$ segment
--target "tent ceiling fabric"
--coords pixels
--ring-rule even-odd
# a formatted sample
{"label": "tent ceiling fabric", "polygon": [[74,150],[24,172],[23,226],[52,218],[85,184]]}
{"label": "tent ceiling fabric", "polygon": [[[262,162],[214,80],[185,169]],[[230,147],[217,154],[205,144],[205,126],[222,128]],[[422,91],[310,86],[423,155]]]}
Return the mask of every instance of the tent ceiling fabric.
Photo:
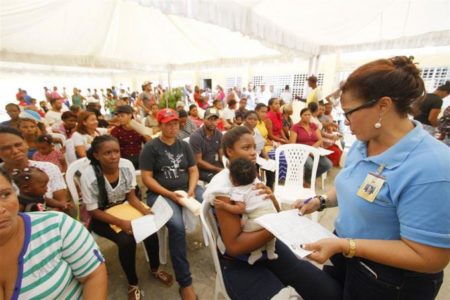
{"label": "tent ceiling fabric", "polygon": [[340,50],[349,51],[387,49],[395,47],[409,48],[420,46],[420,41],[425,40],[427,46],[445,46],[450,45],[450,0],[350,0],[333,1],[325,0],[200,0],[134,0],[145,6],[155,7],[165,13],[179,15],[222,26],[259,40],[263,40],[283,47],[300,51],[313,55],[327,53]]}
{"label": "tent ceiling fabric", "polygon": [[240,64],[251,61],[270,60],[296,56],[309,56],[340,51],[350,51],[450,45],[450,0],[347,0],[339,1],[317,0],[146,0],[0,0],[0,50],[1,60],[33,63],[131,69],[150,71],[156,68],[173,69],[184,66],[234,64]]}
{"label": "tent ceiling fabric", "polygon": [[279,57],[281,53],[243,35],[222,27],[179,16],[163,14],[159,9],[144,7],[133,1],[110,0],[43,0],[2,0],[4,4],[1,11],[1,54],[3,60],[35,63],[79,65],[87,66],[141,69],[146,67],[176,65],[192,63],[234,61],[259,58],[263,59]]}

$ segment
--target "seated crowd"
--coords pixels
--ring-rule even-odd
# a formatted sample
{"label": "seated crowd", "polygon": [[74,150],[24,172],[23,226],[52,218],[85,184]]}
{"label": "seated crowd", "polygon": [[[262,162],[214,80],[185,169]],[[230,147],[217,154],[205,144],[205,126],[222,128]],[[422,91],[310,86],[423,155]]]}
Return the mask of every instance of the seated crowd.
{"label": "seated crowd", "polygon": [[[345,185],[344,180],[355,180],[377,171],[379,179],[394,180],[384,173],[395,172],[395,168],[380,159],[381,167],[373,168],[369,164],[378,164],[376,158],[383,156],[386,161],[400,159],[390,152],[410,151],[406,146],[397,150],[398,143],[421,138],[437,148],[439,153],[447,153],[430,138],[424,136],[418,122],[408,120],[404,106],[423,92],[415,67],[405,57],[373,62],[372,69],[361,66],[342,87],[341,103],[347,123],[361,143],[350,150],[348,163],[333,188],[325,195],[294,204],[305,214],[340,204],[341,215],[350,219],[337,218],[336,229],[338,239],[321,241],[302,246],[314,251],[309,258],[321,264],[331,258],[334,266],[321,270],[306,260],[299,260],[286,246],[252,221],[256,216],[281,210],[272,192],[276,173],[265,170],[265,184],[255,174],[261,174],[256,165],[256,157],[274,158],[275,149],[282,144],[300,144],[328,149],[333,153],[319,158],[317,177],[340,165],[343,143],[340,125],[333,118],[333,103],[314,100],[318,93],[308,98],[307,106],[301,110],[299,123],[293,123],[292,95],[287,99],[288,87],[279,99],[263,88],[256,93],[250,83],[248,89],[233,89],[225,93],[219,85],[215,94],[207,90],[184,88],[185,100],[177,102],[174,109],[161,107],[165,91],[160,85],[153,90],[151,82],[143,82],[141,93],[115,88],[89,90],[84,96],[76,87],[70,100],[64,88],[60,95],[56,86],[52,92],[45,88],[45,100],[36,108],[36,101],[19,89],[16,103],[6,104],[6,111],[11,118],[0,126],[1,191],[4,204],[0,208],[0,249],[10,249],[14,255],[25,255],[21,286],[15,286],[18,272],[0,276],[5,288],[3,293],[7,298],[50,295],[54,298],[71,298],[75,295],[105,300],[107,276],[103,258],[94,240],[76,220],[78,211],[69,195],[63,175],[72,161],[85,158],[90,164],[78,173],[83,208],[88,212],[87,228],[117,245],[120,265],[126,275],[129,299],[141,299],[141,286],[136,273],[136,247],[131,222],[112,216],[107,209],[126,201],[144,215],[153,213],[151,208],[160,195],[174,212],[167,224],[168,242],[174,275],[160,270],[158,234],[154,234],[142,241],[149,258],[149,272],[164,285],[171,286],[176,279],[181,299],[196,299],[188,258],[181,191],[201,202],[211,202],[219,229],[218,253],[227,292],[232,299],[269,299],[286,286],[292,286],[304,299],[361,299],[396,298],[400,290],[409,299],[434,299],[442,282],[442,270],[449,261],[450,239],[427,222],[417,228],[413,225],[416,218],[429,218],[428,209],[411,215],[405,208],[416,203],[417,194],[409,203],[400,187],[390,187],[397,197],[382,189],[387,202],[379,205],[378,217],[390,224],[371,233],[369,211],[370,195],[366,203],[348,204],[359,191]],[[65,271],[64,284],[58,283],[54,275],[38,273],[45,264],[22,251],[10,238],[13,231],[50,257],[58,275]],[[368,276],[354,275],[358,262],[388,276],[394,274],[396,290],[372,283]],[[417,84],[392,92],[394,78],[380,76],[386,68],[401,69],[409,75],[399,81],[417,80]],[[435,174],[426,180],[435,187],[433,194],[449,192],[448,166],[439,166],[444,175]],[[387,88],[373,101],[359,86],[365,84],[364,76],[382,81]],[[437,221],[448,234],[450,205],[441,201]],[[304,186],[309,187],[314,158],[308,157],[305,164]],[[415,291],[412,283],[402,284],[411,272],[419,280]],[[147,192],[144,198],[136,180],[137,169]],[[355,112],[376,109],[368,121]],[[355,278],[371,292],[361,294]],[[350,170],[359,164],[367,170],[366,174]],[[411,185],[423,185],[424,181],[411,177]],[[358,215],[359,226],[350,220],[352,213]],[[397,208],[390,201],[397,203],[404,215],[395,213]],[[248,214],[248,224],[242,225],[241,217]],[[390,247],[396,253],[392,257],[386,249]],[[418,187],[411,193],[430,188]],[[351,194],[348,200],[336,201]],[[102,114],[101,101],[107,113]],[[371,127],[365,124],[375,118]],[[121,230],[116,231],[109,225],[114,225]],[[51,238],[61,241],[54,245]],[[78,246],[77,239],[85,241]],[[428,258],[431,265],[423,264]],[[9,266],[2,262],[1,269]],[[62,251],[60,256],[51,255]]]}

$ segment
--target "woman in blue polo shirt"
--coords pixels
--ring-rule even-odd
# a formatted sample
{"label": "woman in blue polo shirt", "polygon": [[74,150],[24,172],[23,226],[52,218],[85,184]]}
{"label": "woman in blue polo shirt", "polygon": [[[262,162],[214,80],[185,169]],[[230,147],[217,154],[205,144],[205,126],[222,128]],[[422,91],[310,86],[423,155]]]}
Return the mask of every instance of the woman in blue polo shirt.
{"label": "woman in blue polo shirt", "polygon": [[336,178],[335,188],[305,204],[300,200],[297,206],[303,214],[339,205],[339,214],[335,222],[336,233],[339,239],[326,239],[302,246],[314,252],[308,257],[323,264],[330,257],[334,266],[323,268],[343,284],[344,299],[435,299],[443,279],[443,271],[450,259],[450,173],[450,150],[427,133],[418,122],[409,120],[408,113],[412,103],[425,94],[424,83],[416,66],[408,57],[395,57],[390,59],[380,59],[361,66],[351,74],[343,87],[341,101],[347,124],[358,139],[349,151],[344,168]]}

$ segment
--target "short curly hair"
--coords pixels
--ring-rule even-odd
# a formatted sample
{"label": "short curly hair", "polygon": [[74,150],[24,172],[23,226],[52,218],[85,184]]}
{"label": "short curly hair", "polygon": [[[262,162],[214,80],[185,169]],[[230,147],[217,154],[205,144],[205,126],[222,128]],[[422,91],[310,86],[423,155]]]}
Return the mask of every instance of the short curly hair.
{"label": "short curly hair", "polygon": [[241,186],[242,185],[247,185],[253,183],[256,177],[256,168],[255,164],[251,161],[247,159],[243,158],[238,158],[231,161],[229,165],[230,174],[233,184]]}

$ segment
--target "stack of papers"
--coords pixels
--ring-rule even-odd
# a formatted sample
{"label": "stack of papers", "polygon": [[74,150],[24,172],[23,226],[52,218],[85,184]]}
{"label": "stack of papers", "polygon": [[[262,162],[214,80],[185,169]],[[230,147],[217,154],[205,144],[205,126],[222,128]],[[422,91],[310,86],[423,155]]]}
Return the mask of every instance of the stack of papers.
{"label": "stack of papers", "polygon": [[[143,214],[138,210],[132,206],[127,202],[122,203],[124,204],[117,205],[105,210],[105,212],[118,218],[121,219],[130,221],[138,218],[143,216]],[[117,233],[118,233],[123,230],[119,227],[115,225],[111,224],[110,227]],[[147,208],[148,208],[147,204],[142,204]]]}
{"label": "stack of papers", "polygon": [[135,219],[131,221],[133,232],[134,237],[137,243],[141,242],[149,236],[155,233],[161,229],[169,220],[172,216],[173,212],[172,208],[168,205],[166,201],[163,197],[159,196],[156,201],[152,207],[153,215],[146,215],[140,218]]}
{"label": "stack of papers", "polygon": [[293,209],[291,210],[283,211],[279,213],[270,214],[262,216],[256,219],[256,222],[274,235],[278,239],[282,242],[299,258],[304,258],[312,252],[301,248],[300,245],[310,243],[312,243],[324,238],[336,238],[336,236],[331,232],[318,223],[315,222],[304,216],[300,216],[297,209]]}
{"label": "stack of papers", "polygon": [[271,159],[267,159],[267,160],[259,156],[257,156],[256,162],[262,169],[267,170],[273,172],[275,172],[276,168],[276,161]]}
{"label": "stack of papers", "polygon": [[322,156],[326,156],[331,154],[335,151],[328,150],[324,148],[320,147],[318,147],[317,150],[319,151],[319,155]]}
{"label": "stack of papers", "polygon": [[[172,217],[173,213],[172,209],[161,196],[159,196],[153,206],[152,209],[153,214],[145,216],[127,202],[113,207],[104,211],[118,218],[131,221],[132,228],[134,237],[137,243],[142,241],[149,236],[155,233]],[[115,225],[110,225],[113,230],[117,233],[123,229]]]}
{"label": "stack of papers", "polygon": [[201,211],[201,203],[196,200],[196,199],[192,197],[188,197],[188,195],[185,191],[181,190],[178,190],[174,192],[183,196],[183,197],[180,202],[181,202],[182,206],[186,207],[189,211],[191,211],[194,216],[199,216]]}

